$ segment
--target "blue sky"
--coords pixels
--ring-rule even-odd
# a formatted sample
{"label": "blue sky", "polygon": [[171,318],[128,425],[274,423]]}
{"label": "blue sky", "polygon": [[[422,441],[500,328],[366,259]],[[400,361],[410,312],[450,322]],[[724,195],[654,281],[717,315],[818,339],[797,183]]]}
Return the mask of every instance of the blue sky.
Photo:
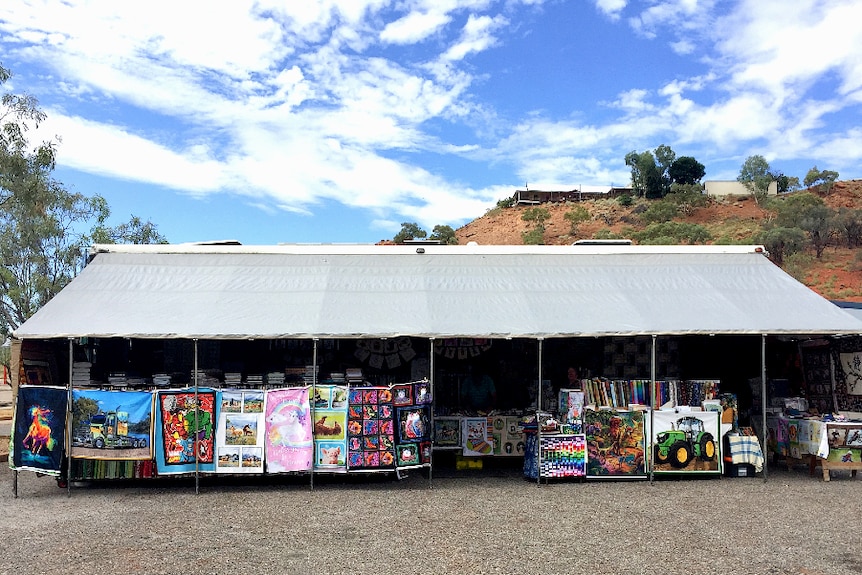
{"label": "blue sky", "polygon": [[36,95],[49,118],[32,135],[35,141],[60,137],[57,178],[74,191],[107,198],[116,225],[135,215],[152,222],[173,243],[235,238],[245,244],[373,242],[394,237],[403,222],[416,222],[429,232],[437,223],[459,228],[520,187],[566,189],[597,185],[628,185],[624,156],[666,144],[706,165],[706,180],[735,179],[744,160],[755,153],[765,156],[772,167],[801,180],[812,166],[838,171],[841,179],[859,178],[862,155],[862,3],[858,0],[568,0],[387,0],[108,2],[17,0],[0,4],[0,62],[15,74],[5,89]]}

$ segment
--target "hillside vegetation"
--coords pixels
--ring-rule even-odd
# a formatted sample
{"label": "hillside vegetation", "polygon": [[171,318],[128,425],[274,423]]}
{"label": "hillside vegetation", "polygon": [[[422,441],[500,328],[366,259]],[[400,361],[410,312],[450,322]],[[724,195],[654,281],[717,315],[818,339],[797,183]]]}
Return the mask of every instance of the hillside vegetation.
{"label": "hillside vegetation", "polygon": [[[726,198],[705,198],[702,206],[682,205],[670,216],[655,203],[666,200],[634,199],[630,205],[612,198],[574,202],[547,203],[539,206],[497,207],[455,231],[459,245],[471,242],[487,245],[521,245],[525,243],[540,243],[548,245],[566,245],[581,239],[602,238],[627,238],[638,244],[663,243],[742,244],[760,243],[764,230],[776,228],[781,204],[797,194],[813,194],[819,197],[832,215],[840,213],[860,214],[862,209],[862,180],[838,181],[826,195],[814,189],[784,195],[761,206],[751,196],[737,196]],[[830,226],[828,232],[817,238],[821,253],[817,258],[817,245],[807,238],[798,252],[781,257],[771,256],[783,269],[827,299],[862,302],[862,247],[858,239],[849,241],[841,229]]]}

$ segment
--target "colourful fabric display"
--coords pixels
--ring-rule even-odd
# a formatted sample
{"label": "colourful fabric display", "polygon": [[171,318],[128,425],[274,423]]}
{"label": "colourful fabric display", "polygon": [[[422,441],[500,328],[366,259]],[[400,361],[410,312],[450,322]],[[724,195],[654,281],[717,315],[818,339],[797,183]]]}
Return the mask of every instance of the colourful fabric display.
{"label": "colourful fabric display", "polygon": [[540,437],[540,466],[541,476],[550,478],[569,477],[583,477],[586,473],[586,443],[584,435],[550,435]]}
{"label": "colourful fabric display", "polygon": [[347,461],[347,431],[348,391],[346,387],[331,385],[317,385],[314,390],[311,402],[313,409],[312,413],[315,456],[314,465],[315,469],[334,471],[346,471]]}
{"label": "colourful fabric display", "polygon": [[348,402],[348,468],[390,468],[396,465],[394,414],[392,390],[388,387],[350,388]]}
{"label": "colourful fabric display", "polygon": [[149,391],[122,391],[73,389],[71,457],[106,460],[153,460],[153,393]]}
{"label": "colourful fabric display", "polygon": [[28,470],[58,477],[62,471],[62,462],[66,436],[65,432],[68,401],[68,390],[61,387],[27,385],[19,388],[11,440],[12,452],[10,467],[17,470]]}
{"label": "colourful fabric display", "polygon": [[249,391],[231,390],[218,391],[217,400],[220,407],[216,432],[217,457],[216,462],[216,473],[264,473],[264,443],[265,433],[264,410],[264,391],[260,390]]}
{"label": "colourful fabric display", "polygon": [[266,392],[265,403],[265,452],[266,472],[271,473],[306,471],[312,469],[313,453],[313,438],[308,387],[291,388],[270,390]]}
{"label": "colourful fabric display", "polygon": [[754,466],[756,472],[761,472],[763,468],[764,458],[758,439],[754,436],[731,435],[727,435],[731,461],[734,464],[750,464]]}
{"label": "colourful fabric display", "polygon": [[215,468],[215,448],[216,394],[212,389],[200,388],[196,391],[192,389],[158,391],[156,395],[156,406],[159,433],[155,433],[157,473],[161,475],[202,472],[213,472]]}

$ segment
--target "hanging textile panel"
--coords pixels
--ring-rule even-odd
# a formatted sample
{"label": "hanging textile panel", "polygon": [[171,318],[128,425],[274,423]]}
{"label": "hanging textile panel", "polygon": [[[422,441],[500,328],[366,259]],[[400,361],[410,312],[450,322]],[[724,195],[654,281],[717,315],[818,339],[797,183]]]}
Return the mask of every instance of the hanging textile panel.
{"label": "hanging textile panel", "polygon": [[49,475],[59,476],[62,470],[62,460],[65,447],[65,434],[68,399],[68,390],[62,387],[42,386],[21,386],[18,391],[14,422],[10,441],[12,456],[10,467],[17,470],[29,470]]}
{"label": "hanging textile panel", "polygon": [[683,473],[716,474],[721,472],[721,449],[719,421],[720,413],[710,411],[659,410],[653,413],[652,449],[653,461],[653,472],[658,473]]}
{"label": "hanging textile panel", "polygon": [[430,384],[426,379],[392,386],[392,399],[395,412],[396,443],[395,447],[396,465],[400,467],[405,467],[428,464],[431,460],[431,420],[430,405],[432,400]]}
{"label": "hanging textile panel", "polygon": [[493,456],[524,456],[525,450],[525,442],[524,433],[518,416],[492,416],[488,418],[488,429],[493,445]]}
{"label": "hanging textile panel", "polygon": [[194,389],[172,390],[159,391],[156,395],[157,425],[155,450],[156,454],[157,471],[159,475],[215,471],[214,450],[216,412],[216,394],[212,389],[201,388],[196,394]]}
{"label": "hanging textile panel", "polygon": [[570,427],[573,434],[580,434],[583,432],[582,423],[582,414],[585,401],[585,394],[582,390],[566,389],[560,389],[559,394],[559,399],[558,412],[561,416],[562,422]]}
{"label": "hanging textile panel", "polygon": [[224,390],[217,393],[219,412],[216,434],[217,455],[216,460],[216,473],[264,473],[264,438],[265,434],[264,411],[264,390]]}
{"label": "hanging textile panel", "polygon": [[152,440],[153,418],[153,393],[148,391],[122,391],[74,389],[72,395],[71,457],[76,458],[107,460],[152,460],[153,456]]}
{"label": "hanging textile panel", "polygon": [[347,451],[347,436],[346,432],[348,399],[348,390],[345,386],[323,385],[314,386],[312,400],[313,412],[314,453],[315,453],[314,468],[329,471],[346,471]]}
{"label": "hanging textile panel", "polygon": [[584,434],[576,435],[543,435],[540,439],[540,472],[542,477],[550,478],[567,477],[582,477],[586,475],[586,442]]}
{"label": "hanging textile panel", "polygon": [[269,390],[266,392],[265,411],[266,432],[265,437],[265,449],[266,471],[272,473],[307,471],[312,468],[313,452],[313,439],[308,387]]}
{"label": "hanging textile panel", "polygon": [[388,387],[350,388],[349,395],[348,418],[348,467],[372,469],[377,468],[392,468],[396,464],[394,411],[392,390]]}
{"label": "hanging textile panel", "polygon": [[612,477],[627,478],[646,478],[645,452],[646,446],[645,429],[645,412],[638,410],[629,411],[584,409],[584,425],[587,447],[587,477],[602,478]]}
{"label": "hanging textile panel", "polygon": [[488,424],[488,419],[483,417],[467,417],[462,419],[463,456],[474,456],[491,455],[494,449],[493,440]]}

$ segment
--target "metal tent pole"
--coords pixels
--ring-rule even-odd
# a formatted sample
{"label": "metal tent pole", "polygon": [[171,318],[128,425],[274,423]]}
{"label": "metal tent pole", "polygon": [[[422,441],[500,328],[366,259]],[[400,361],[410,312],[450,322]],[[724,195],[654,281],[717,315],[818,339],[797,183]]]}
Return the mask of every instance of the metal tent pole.
{"label": "metal tent pole", "polygon": [[[434,429],[434,402],[435,398],[434,379],[434,348],[435,338],[430,336],[429,341],[429,372],[428,376],[429,382],[429,389],[431,396],[431,421],[432,429]],[[429,458],[428,479],[429,489],[433,488],[432,482],[433,472],[433,442],[430,449]]]}
{"label": "metal tent pole", "polygon": [[656,345],[657,335],[652,335],[651,358],[651,385],[650,396],[651,398],[649,439],[646,443],[648,453],[645,453],[645,461],[649,461],[650,471],[649,476],[651,485],[654,483],[654,471],[652,453],[652,436],[654,427],[654,419],[655,401],[654,397],[656,386]]}
{"label": "metal tent pole", "polygon": [[199,399],[198,394],[199,388],[198,338],[193,339],[194,349],[194,398],[195,396],[194,408],[195,420],[193,425],[194,435],[194,439],[193,444],[195,460],[195,493],[199,495],[199,445],[198,428],[200,421]]}
{"label": "metal tent pole", "polygon": [[312,375],[312,386],[309,399],[310,401],[312,429],[312,459],[310,473],[310,489],[314,490],[314,473],[316,454],[316,448],[314,436],[314,423],[316,419],[314,396],[318,381],[317,380],[318,345],[319,339],[314,337],[313,342]]}
{"label": "metal tent pole", "polygon": [[767,375],[766,350],[767,338],[767,334],[762,334],[761,341],[761,391],[762,397],[761,401],[762,415],[761,442],[761,450],[764,455],[763,478],[764,482],[768,480],[767,437],[768,433],[767,428],[767,415],[766,411],[767,401],[767,385],[766,381]]}
{"label": "metal tent pole", "polygon": [[536,432],[537,446],[536,460],[537,464],[537,486],[541,485],[541,428],[542,424],[539,417],[542,407],[542,398],[543,392],[542,388],[543,378],[542,364],[543,348],[543,338],[538,338],[537,342],[538,362],[538,373],[537,426]]}
{"label": "metal tent pole", "polygon": [[66,427],[65,447],[67,459],[66,468],[67,497],[71,497],[71,486],[72,482],[71,465],[72,464],[71,451],[72,406],[73,396],[72,388],[73,383],[73,338],[68,338],[69,346],[69,379],[67,400]]}

